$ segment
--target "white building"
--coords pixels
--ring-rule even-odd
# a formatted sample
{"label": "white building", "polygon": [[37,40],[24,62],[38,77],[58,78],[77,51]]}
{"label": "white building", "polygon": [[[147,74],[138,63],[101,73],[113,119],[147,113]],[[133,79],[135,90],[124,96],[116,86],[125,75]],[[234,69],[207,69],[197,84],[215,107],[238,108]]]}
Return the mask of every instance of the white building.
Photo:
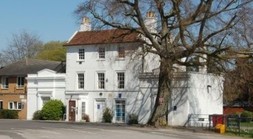
{"label": "white building", "polygon": [[[130,33],[123,37],[123,34],[129,33],[121,30],[106,30],[92,31],[88,20],[84,20],[79,31],[74,34],[66,45],[67,50],[66,73],[66,91],[67,121],[83,121],[82,117],[85,113],[89,115],[91,122],[101,122],[103,110],[107,107],[111,109],[114,115],[113,122],[128,122],[128,114],[137,114],[140,123],[146,123],[149,118],[155,101],[158,80],[156,70],[159,66],[159,59],[150,54],[143,58],[135,55],[140,49],[142,44],[138,41],[139,35],[134,33]],[[208,121],[202,119],[207,118],[209,114],[222,114],[223,110],[223,99],[222,95],[223,83],[223,77],[205,73],[206,71],[202,69],[202,72],[181,72],[176,74],[169,109],[168,121],[170,125],[204,124]],[[200,119],[196,121],[191,121],[191,114]]]}
{"label": "white building", "polygon": [[48,100],[52,99],[56,99],[61,100],[64,104],[65,102],[65,73],[57,73],[56,71],[48,69],[44,69],[39,71],[38,70],[37,74],[28,74],[27,79],[27,106],[27,119],[30,120],[33,118],[33,114],[38,110],[41,110],[43,106]]}

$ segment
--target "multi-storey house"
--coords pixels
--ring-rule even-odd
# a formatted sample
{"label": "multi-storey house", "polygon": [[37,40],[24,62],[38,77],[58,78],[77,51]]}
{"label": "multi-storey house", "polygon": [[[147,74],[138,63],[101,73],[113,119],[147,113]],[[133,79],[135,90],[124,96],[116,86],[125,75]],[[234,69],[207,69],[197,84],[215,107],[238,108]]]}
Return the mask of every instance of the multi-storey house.
{"label": "multi-storey house", "polygon": [[[152,54],[148,54],[142,55],[142,41],[140,41],[141,36],[139,34],[117,29],[103,30],[91,30],[91,26],[88,19],[84,18],[79,31],[76,32],[65,45],[67,49],[66,70],[66,87],[67,121],[80,121],[84,120],[84,115],[88,115],[92,122],[101,122],[104,109],[107,107],[111,109],[113,113],[113,122],[127,122],[129,114],[136,114],[140,123],[146,123],[149,118],[153,108],[155,101],[157,90],[159,67],[159,57]],[[168,119],[170,125],[183,125],[189,122],[190,115],[196,115],[205,117],[211,114],[222,114],[222,77],[206,73],[205,67],[200,67],[200,72],[188,72],[185,67],[178,66],[179,70],[175,77],[171,98],[170,99]],[[155,19],[154,14],[147,13],[147,18],[145,22],[150,29],[154,29],[150,23],[154,23]],[[208,121],[199,121],[205,123]]]}

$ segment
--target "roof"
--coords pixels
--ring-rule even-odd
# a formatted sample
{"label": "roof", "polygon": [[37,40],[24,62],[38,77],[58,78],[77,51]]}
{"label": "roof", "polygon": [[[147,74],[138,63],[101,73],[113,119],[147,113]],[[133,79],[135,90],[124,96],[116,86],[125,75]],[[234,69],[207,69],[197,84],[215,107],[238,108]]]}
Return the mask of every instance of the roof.
{"label": "roof", "polygon": [[81,45],[100,44],[119,43],[125,43],[138,42],[140,41],[138,35],[139,37],[139,34],[134,32],[135,33],[126,30],[112,29],[110,30],[106,30],[92,31],[88,31],[78,32],[75,34],[74,35],[69,42],[64,45],[66,46]]}
{"label": "roof", "polygon": [[46,68],[49,69],[54,70],[58,70],[60,64],[61,66],[61,62],[55,61],[40,60],[36,59],[25,59],[27,60],[22,60],[11,64],[4,67],[0,69],[0,76],[14,76],[21,75],[34,74],[41,70]]}

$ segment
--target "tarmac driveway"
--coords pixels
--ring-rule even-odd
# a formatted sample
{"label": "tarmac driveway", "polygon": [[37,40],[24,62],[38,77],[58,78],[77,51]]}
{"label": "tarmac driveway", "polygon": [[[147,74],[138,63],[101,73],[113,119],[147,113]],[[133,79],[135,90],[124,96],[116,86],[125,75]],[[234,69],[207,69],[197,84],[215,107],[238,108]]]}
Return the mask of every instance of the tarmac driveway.
{"label": "tarmac driveway", "polygon": [[187,130],[171,129],[162,129],[146,128],[134,127],[123,125],[100,124],[78,123],[54,122],[29,121],[13,120],[0,120],[0,139],[232,139],[239,139],[239,138],[221,135],[213,133],[204,133],[192,132]]}

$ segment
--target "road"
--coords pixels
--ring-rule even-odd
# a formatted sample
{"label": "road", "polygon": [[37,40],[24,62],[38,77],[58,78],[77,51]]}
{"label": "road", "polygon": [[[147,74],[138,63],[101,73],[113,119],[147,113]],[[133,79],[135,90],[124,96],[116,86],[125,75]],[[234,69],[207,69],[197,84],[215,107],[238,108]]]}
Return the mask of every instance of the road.
{"label": "road", "polygon": [[162,129],[146,128],[134,127],[122,125],[98,124],[78,123],[56,122],[33,121],[11,120],[0,120],[0,139],[119,139],[117,138],[124,139],[232,139],[239,139],[239,138],[221,135],[213,133],[200,133],[192,132],[187,130],[171,129]]}

